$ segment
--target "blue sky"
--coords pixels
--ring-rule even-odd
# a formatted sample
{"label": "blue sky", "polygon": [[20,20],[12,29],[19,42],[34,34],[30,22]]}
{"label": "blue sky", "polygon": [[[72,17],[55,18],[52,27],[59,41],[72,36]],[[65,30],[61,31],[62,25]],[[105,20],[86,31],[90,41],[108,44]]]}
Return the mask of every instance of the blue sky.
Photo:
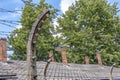
{"label": "blue sky", "polygon": [[[16,28],[22,27],[21,26],[19,23],[15,24],[17,23],[13,24],[14,23],[10,24],[12,23],[9,24],[3,20],[8,20],[12,21],[10,20],[15,21],[19,21],[19,20],[21,16],[21,11],[13,12],[15,13],[11,12],[13,13],[10,12],[6,12],[6,10],[9,11],[8,10],[12,11],[17,10],[21,10],[24,6],[24,2],[23,4],[22,0],[0,0],[0,38],[2,38],[7,37],[9,33],[10,32]],[[46,2],[52,5],[56,8],[60,10],[60,11],[64,13],[68,8],[68,6],[69,6],[74,2],[76,1],[74,0],[46,0]],[[120,0],[108,0],[111,4],[115,2],[118,2],[118,6],[120,9]],[[32,2],[37,4],[39,1],[40,0],[32,0],[34,1]],[[7,31],[8,33],[6,33]],[[2,31],[4,32],[1,32]]]}

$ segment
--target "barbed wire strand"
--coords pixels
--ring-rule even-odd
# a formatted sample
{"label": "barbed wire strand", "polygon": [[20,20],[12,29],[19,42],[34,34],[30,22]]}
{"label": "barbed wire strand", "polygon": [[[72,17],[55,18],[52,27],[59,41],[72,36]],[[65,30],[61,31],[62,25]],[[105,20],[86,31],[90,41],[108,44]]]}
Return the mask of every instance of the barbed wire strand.
{"label": "barbed wire strand", "polygon": [[15,25],[19,25],[21,23],[19,22],[7,20],[0,20],[0,23],[11,24]]}
{"label": "barbed wire strand", "polygon": [[0,12],[5,12],[14,13],[21,14],[22,10],[9,10],[2,8],[0,8]]}
{"label": "barbed wire strand", "polygon": [[0,24],[5,25],[11,28],[17,28],[9,24],[2,22],[0,22]]}
{"label": "barbed wire strand", "polygon": [[26,5],[37,5],[39,4],[29,2],[29,1],[24,0],[20,0]]}

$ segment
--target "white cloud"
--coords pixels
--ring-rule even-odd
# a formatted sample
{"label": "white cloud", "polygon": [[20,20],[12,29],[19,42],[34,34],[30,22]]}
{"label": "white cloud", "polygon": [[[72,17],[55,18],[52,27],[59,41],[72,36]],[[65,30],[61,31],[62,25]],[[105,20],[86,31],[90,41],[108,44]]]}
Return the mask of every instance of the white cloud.
{"label": "white cloud", "polygon": [[20,24],[15,27],[18,29],[22,28],[22,25]]}
{"label": "white cloud", "polygon": [[53,20],[53,25],[55,29],[57,25],[58,27],[57,18]]}
{"label": "white cloud", "polygon": [[53,37],[60,37],[61,35],[61,33],[56,33],[57,29],[57,25],[58,27],[59,25],[57,21],[57,18],[62,17],[60,16],[56,16],[58,17],[54,19],[53,18],[53,23],[52,24],[54,27],[55,32],[51,34],[53,34]]}
{"label": "white cloud", "polygon": [[[56,17],[53,21],[54,30],[56,31],[56,26],[58,26],[57,19]],[[58,36],[56,35],[58,34],[53,34],[54,37]]]}
{"label": "white cloud", "polygon": [[64,14],[66,10],[67,11],[69,6],[73,5],[71,4],[73,3],[77,0],[61,0],[60,6],[61,8],[61,10]]}

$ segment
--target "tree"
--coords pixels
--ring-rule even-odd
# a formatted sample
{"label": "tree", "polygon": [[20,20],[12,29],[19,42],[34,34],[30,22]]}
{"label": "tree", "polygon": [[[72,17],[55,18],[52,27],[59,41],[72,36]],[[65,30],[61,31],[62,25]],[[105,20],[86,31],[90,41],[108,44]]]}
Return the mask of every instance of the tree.
{"label": "tree", "polygon": [[20,19],[22,26],[23,27],[19,29],[15,29],[11,34],[9,38],[9,42],[12,46],[14,50],[14,52],[12,56],[10,57],[13,59],[26,60],[26,47],[28,39],[28,36],[32,26],[36,19],[39,14],[43,12],[43,10],[48,9],[52,10],[51,11],[51,16],[49,17],[52,17],[48,19],[43,26],[39,36],[38,38],[37,51],[37,60],[43,60],[48,57],[48,52],[52,50],[53,50],[54,46],[58,44],[58,40],[53,37],[54,28],[52,22],[56,15],[57,9],[55,9],[50,5],[46,3],[45,4],[45,0],[40,0],[40,3],[37,5],[31,4],[32,1],[27,2],[30,4],[26,4],[24,8],[23,8],[21,20]]}
{"label": "tree", "polygon": [[96,56],[96,48],[101,48],[101,51],[103,64],[108,65],[110,65],[112,61],[113,62],[119,63],[120,59],[120,44],[116,42],[115,41],[116,37],[119,36],[120,32],[120,19],[117,13],[118,13],[117,3],[115,3],[112,5],[105,0],[77,0],[76,2],[69,7],[68,11],[65,12],[58,20],[59,25],[57,28],[58,33],[61,33],[61,36],[63,40],[63,44],[64,43],[70,46],[68,54],[68,58],[69,62],[80,63],[84,63],[84,56],[86,55],[90,57],[90,61],[91,63],[95,63],[97,62],[96,59],[95,54]]}

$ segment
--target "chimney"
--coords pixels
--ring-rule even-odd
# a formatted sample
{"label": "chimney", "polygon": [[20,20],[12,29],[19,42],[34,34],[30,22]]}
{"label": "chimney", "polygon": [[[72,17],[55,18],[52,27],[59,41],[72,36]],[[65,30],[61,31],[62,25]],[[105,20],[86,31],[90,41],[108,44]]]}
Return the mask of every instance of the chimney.
{"label": "chimney", "polygon": [[54,62],[54,55],[52,51],[50,51],[49,53],[49,57],[53,60],[51,61]]}
{"label": "chimney", "polygon": [[61,45],[60,44],[58,48],[57,46],[55,50],[58,51],[60,51],[62,56],[62,62],[63,64],[67,64],[67,60],[66,53],[66,48],[68,47]]}
{"label": "chimney", "polygon": [[101,55],[99,51],[98,51],[96,56],[98,61],[98,63],[101,67],[102,65]]}
{"label": "chimney", "polygon": [[66,53],[66,48],[63,48],[61,52],[62,56],[62,62],[63,64],[67,64],[67,60]]}
{"label": "chimney", "polygon": [[89,60],[88,56],[85,56],[85,64],[89,64]]}
{"label": "chimney", "polygon": [[2,62],[6,62],[7,60],[7,48],[6,39],[2,38],[0,40],[0,61]]}

